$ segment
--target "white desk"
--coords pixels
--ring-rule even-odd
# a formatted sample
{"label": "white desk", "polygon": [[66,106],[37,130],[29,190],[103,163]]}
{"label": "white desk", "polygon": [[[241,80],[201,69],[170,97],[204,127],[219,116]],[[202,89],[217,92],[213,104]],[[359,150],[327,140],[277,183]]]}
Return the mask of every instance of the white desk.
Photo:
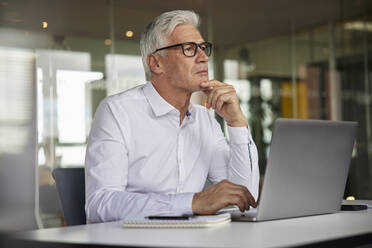
{"label": "white desk", "polygon": [[[270,221],[258,223],[238,222],[234,222],[213,228],[199,229],[133,229],[123,228],[120,222],[115,222],[95,224],[58,228],[44,229],[23,233],[20,239],[31,241],[73,244],[105,245],[120,246],[144,246],[173,247],[252,247],[294,246],[309,244],[350,237],[363,234],[372,233],[372,209],[360,211],[346,211],[333,214],[280,220]],[[363,201],[371,204],[372,201]]]}

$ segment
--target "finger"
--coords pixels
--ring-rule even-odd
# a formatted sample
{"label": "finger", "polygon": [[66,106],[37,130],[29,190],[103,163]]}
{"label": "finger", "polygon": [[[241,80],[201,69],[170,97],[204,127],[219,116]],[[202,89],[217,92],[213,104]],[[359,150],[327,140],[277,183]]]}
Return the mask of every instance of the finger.
{"label": "finger", "polygon": [[212,88],[214,89],[207,92],[207,108],[209,108],[213,106],[213,100],[218,93],[221,89],[220,87],[214,87],[216,88]]}
{"label": "finger", "polygon": [[249,204],[248,200],[244,194],[240,194],[239,197],[239,201],[242,203],[243,207],[244,207],[242,212],[243,212],[248,209],[249,209]]}
{"label": "finger", "polygon": [[[221,85],[221,89],[224,89],[220,91],[221,95],[229,94],[229,96],[227,99],[226,97],[223,99],[226,99],[225,102],[229,102],[229,103],[233,101],[233,97],[234,98],[236,97],[236,93],[234,87],[230,85],[225,85],[223,88]],[[217,107],[216,102],[217,104],[218,99],[217,99],[214,106],[214,109],[218,108]]]}
{"label": "finger", "polygon": [[206,94],[208,95],[214,88],[214,87],[209,85],[209,83],[205,82],[201,83],[199,86],[201,91],[202,91]]}
{"label": "finger", "polygon": [[227,85],[227,84],[220,82],[216,80],[211,80],[209,81],[203,82],[199,85],[202,91],[203,90],[207,90],[211,87],[215,87],[220,86]]}
{"label": "finger", "polygon": [[235,197],[239,197],[239,201],[244,205],[244,209],[249,209],[250,203],[250,202],[247,196],[244,191],[245,190],[240,187],[236,187],[232,185],[230,185],[226,187],[224,194],[227,197],[233,196]]}
{"label": "finger", "polygon": [[246,208],[246,203],[245,205],[244,201],[240,195],[230,195],[229,200],[229,204],[237,205],[238,206],[240,211],[243,212],[244,212]]}
{"label": "finger", "polygon": [[215,87],[211,86],[206,88],[201,88],[200,90],[208,96],[212,91],[214,88]]}
{"label": "finger", "polygon": [[252,195],[246,187],[246,193],[248,194],[248,198],[251,206],[255,208],[257,208],[257,203],[253,196]]}
{"label": "finger", "polygon": [[213,87],[213,89],[204,91],[204,92],[207,96],[207,106],[208,108],[213,107],[214,109],[216,108],[215,104],[213,104],[216,100],[215,101],[217,95],[215,94],[223,94],[229,91],[229,90],[235,94],[235,90],[233,87],[233,86],[226,84],[222,84],[219,86]]}
{"label": "finger", "polygon": [[254,198],[246,187],[241,185],[235,184],[231,182],[226,183],[226,187],[229,191],[230,194],[243,194],[245,199],[246,199],[248,207],[247,208],[248,210],[250,205],[251,206],[255,208],[257,207],[257,204]]}
{"label": "finger", "polygon": [[245,194],[247,201],[248,199],[248,204],[253,207],[256,208],[257,206],[257,204],[254,198],[247,188],[245,186],[241,186],[241,190],[242,189],[244,194]]}
{"label": "finger", "polygon": [[232,99],[233,95],[232,96],[232,91],[228,92],[227,92],[224,94],[219,96],[215,105],[215,109],[218,111],[221,111],[222,107],[224,103],[230,103]]}
{"label": "finger", "polygon": [[220,112],[223,106],[224,102],[223,98],[222,100],[222,95],[217,101],[216,105],[216,109],[214,109],[218,112]]}
{"label": "finger", "polygon": [[245,193],[243,189],[241,189],[240,194],[241,192],[241,196],[244,201],[245,205],[245,210],[248,210],[251,204],[250,205],[250,201],[249,199]]}
{"label": "finger", "polygon": [[220,96],[229,92],[230,91],[229,87],[218,87],[216,88],[215,88],[209,97],[211,98],[210,103],[211,104],[210,106],[214,109],[216,109],[216,105],[217,101]]}
{"label": "finger", "polygon": [[219,100],[220,98],[224,103],[228,103],[232,101],[231,100],[233,96],[233,92],[230,88],[226,88],[224,89],[219,91],[219,95],[216,96],[216,98],[217,98],[213,104],[213,108],[216,109],[217,107],[217,103]]}
{"label": "finger", "polygon": [[250,206],[253,206],[255,209],[257,206],[256,202],[254,198],[246,187],[242,185],[235,184],[225,179],[226,180],[223,180],[217,184],[220,189],[227,198],[230,195],[242,195],[245,202],[245,209],[249,211]]}
{"label": "finger", "polygon": [[211,106],[212,99],[214,94],[216,94],[216,89],[211,90],[207,91],[207,108],[209,109]]}
{"label": "finger", "polygon": [[214,108],[214,102],[219,93],[219,89],[218,88],[214,88],[209,97],[209,101],[210,105],[209,106],[213,108]]}
{"label": "finger", "polygon": [[249,210],[250,206],[255,207],[255,203],[254,199],[250,194],[248,190],[244,187],[246,189],[242,189],[242,195],[243,193],[247,202],[247,206],[246,210]]}

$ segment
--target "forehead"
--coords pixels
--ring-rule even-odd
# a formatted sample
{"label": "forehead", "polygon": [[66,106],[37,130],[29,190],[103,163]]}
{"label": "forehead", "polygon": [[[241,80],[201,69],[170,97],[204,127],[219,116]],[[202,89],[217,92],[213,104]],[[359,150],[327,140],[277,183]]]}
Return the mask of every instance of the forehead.
{"label": "forehead", "polygon": [[173,31],[170,37],[171,44],[172,43],[180,43],[187,42],[191,41],[199,43],[204,41],[199,31],[194,26],[186,24],[182,25],[178,25]]}

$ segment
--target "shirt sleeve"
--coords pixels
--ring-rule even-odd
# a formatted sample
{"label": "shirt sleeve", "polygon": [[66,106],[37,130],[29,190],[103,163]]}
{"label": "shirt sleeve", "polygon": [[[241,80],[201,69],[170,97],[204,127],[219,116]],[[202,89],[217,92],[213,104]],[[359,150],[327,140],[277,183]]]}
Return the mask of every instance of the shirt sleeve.
{"label": "shirt sleeve", "polygon": [[88,223],[141,218],[151,215],[175,215],[192,214],[192,201],[194,193],[166,194],[126,192],[128,173],[128,151],[125,140],[125,135],[122,131],[122,123],[118,123],[110,105],[105,99],[97,109],[89,139],[87,148],[85,165],[86,193],[86,202],[85,207]]}
{"label": "shirt sleeve", "polygon": [[213,125],[217,138],[213,156],[212,156],[210,168],[208,176],[209,180],[213,183],[217,183],[223,179],[227,179],[233,183],[246,186],[256,201],[258,199],[259,181],[258,152],[255,144],[250,133],[249,127],[232,127],[228,126],[228,130],[230,139],[229,145],[227,142],[219,125],[216,120]]}

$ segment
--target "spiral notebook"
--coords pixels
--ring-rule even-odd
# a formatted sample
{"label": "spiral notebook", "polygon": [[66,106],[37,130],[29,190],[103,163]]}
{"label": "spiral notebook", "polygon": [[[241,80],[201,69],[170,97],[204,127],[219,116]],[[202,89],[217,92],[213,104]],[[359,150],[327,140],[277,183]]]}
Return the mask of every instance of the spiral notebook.
{"label": "spiral notebook", "polygon": [[215,215],[195,216],[191,216],[187,218],[189,219],[184,219],[180,220],[180,219],[175,220],[169,219],[165,220],[165,219],[161,220],[157,219],[149,219],[145,218],[138,220],[129,220],[123,222],[123,227],[128,228],[201,228],[217,226],[225,224],[231,222],[231,217],[229,213],[222,214]]}

